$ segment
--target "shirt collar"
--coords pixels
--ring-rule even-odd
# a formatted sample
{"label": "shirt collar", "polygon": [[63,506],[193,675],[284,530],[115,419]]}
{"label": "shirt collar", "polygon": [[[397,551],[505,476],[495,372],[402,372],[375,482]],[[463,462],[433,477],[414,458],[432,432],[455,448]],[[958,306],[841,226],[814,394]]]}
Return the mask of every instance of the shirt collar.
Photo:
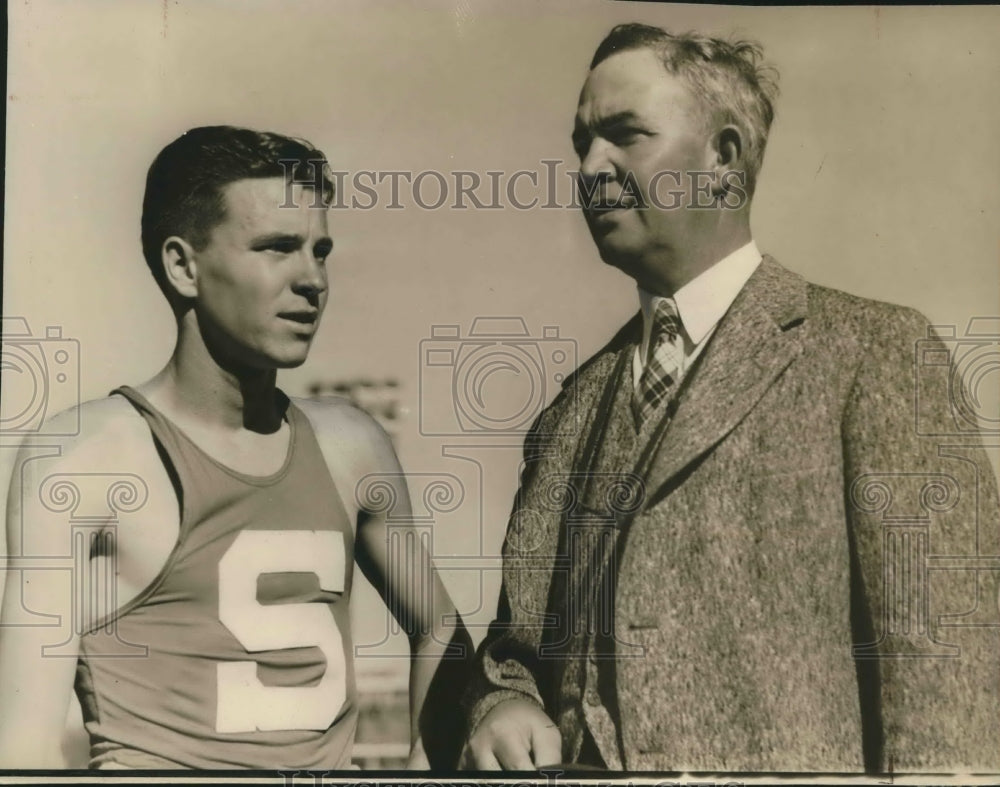
{"label": "shirt collar", "polygon": [[[755,242],[751,241],[716,263],[679,289],[673,296],[681,323],[691,345],[696,346],[701,343],[729,308],[742,288],[761,262],[762,257]],[[656,304],[663,298],[639,287],[638,291],[644,326],[643,347],[647,346]]]}

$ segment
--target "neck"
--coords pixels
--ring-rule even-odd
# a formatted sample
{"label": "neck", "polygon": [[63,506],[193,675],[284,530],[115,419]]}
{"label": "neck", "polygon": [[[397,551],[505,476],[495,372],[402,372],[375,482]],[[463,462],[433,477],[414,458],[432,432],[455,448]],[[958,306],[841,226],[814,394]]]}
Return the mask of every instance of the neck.
{"label": "neck", "polygon": [[178,320],[178,339],[173,354],[165,367],[143,387],[147,395],[166,411],[197,421],[206,426],[221,428],[227,431],[248,430],[263,434],[275,433],[281,426],[283,414],[278,405],[276,393],[276,371],[272,369],[258,369],[222,362],[209,348],[195,322],[186,317],[194,314],[190,312]]}
{"label": "neck", "polygon": [[724,220],[693,238],[688,239],[677,248],[664,250],[656,259],[641,265],[641,274],[635,276],[638,285],[649,292],[658,295],[671,296],[688,283],[736,250],[750,242],[752,238],[748,221],[733,222],[727,226]]}

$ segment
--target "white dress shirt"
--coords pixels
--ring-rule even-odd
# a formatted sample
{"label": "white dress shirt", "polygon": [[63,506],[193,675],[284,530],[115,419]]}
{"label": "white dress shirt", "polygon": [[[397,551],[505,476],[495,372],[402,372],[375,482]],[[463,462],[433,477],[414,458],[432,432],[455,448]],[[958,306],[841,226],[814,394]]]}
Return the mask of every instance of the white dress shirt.
{"label": "white dress shirt", "polygon": [[[681,323],[684,342],[684,356],[680,371],[681,378],[703,349],[716,326],[760,263],[762,257],[755,242],[752,240],[703,272],[679,289],[673,296]],[[647,357],[655,307],[662,297],[637,288],[643,317],[643,333],[641,345],[637,348],[633,362],[633,385],[638,388],[644,362]]]}

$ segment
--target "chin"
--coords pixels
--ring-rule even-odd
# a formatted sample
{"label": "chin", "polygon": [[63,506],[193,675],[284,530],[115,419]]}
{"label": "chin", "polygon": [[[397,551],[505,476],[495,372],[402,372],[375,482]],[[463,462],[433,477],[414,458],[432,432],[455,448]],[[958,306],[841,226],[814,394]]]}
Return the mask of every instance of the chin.
{"label": "chin", "polygon": [[296,368],[304,364],[307,359],[307,354],[304,353],[293,356],[283,356],[272,359],[272,365],[278,369],[289,369]]}
{"label": "chin", "polygon": [[642,264],[641,257],[631,249],[616,247],[609,244],[604,244],[599,247],[600,257],[604,263],[621,271],[635,280],[642,276]]}
{"label": "chin", "polygon": [[290,346],[280,345],[261,349],[254,365],[260,368],[281,369],[287,369],[296,368],[304,364],[308,357],[309,347],[300,345]]}

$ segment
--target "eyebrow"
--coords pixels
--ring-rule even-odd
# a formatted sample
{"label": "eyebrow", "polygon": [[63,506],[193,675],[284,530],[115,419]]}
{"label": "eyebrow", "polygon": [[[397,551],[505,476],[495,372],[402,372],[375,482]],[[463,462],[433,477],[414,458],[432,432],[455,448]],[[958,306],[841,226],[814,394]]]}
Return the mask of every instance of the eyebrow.
{"label": "eyebrow", "polygon": [[593,124],[584,124],[577,118],[572,135],[574,141],[581,135],[585,133],[590,129],[594,129],[599,131],[604,130],[622,125],[641,121],[641,119],[633,110],[626,110],[612,114],[606,117],[597,119]]}
{"label": "eyebrow", "polygon": [[[253,237],[250,243],[252,248],[262,248],[273,244],[290,243],[294,243],[300,246],[304,244],[306,239],[302,235],[291,233],[275,232]],[[332,248],[333,244],[332,238],[328,236],[322,236],[316,240],[314,247],[320,246]]]}
{"label": "eyebrow", "polygon": [[264,246],[276,243],[281,243],[296,242],[300,244],[304,243],[304,237],[296,234],[277,232],[256,236],[250,240],[253,247]]}

